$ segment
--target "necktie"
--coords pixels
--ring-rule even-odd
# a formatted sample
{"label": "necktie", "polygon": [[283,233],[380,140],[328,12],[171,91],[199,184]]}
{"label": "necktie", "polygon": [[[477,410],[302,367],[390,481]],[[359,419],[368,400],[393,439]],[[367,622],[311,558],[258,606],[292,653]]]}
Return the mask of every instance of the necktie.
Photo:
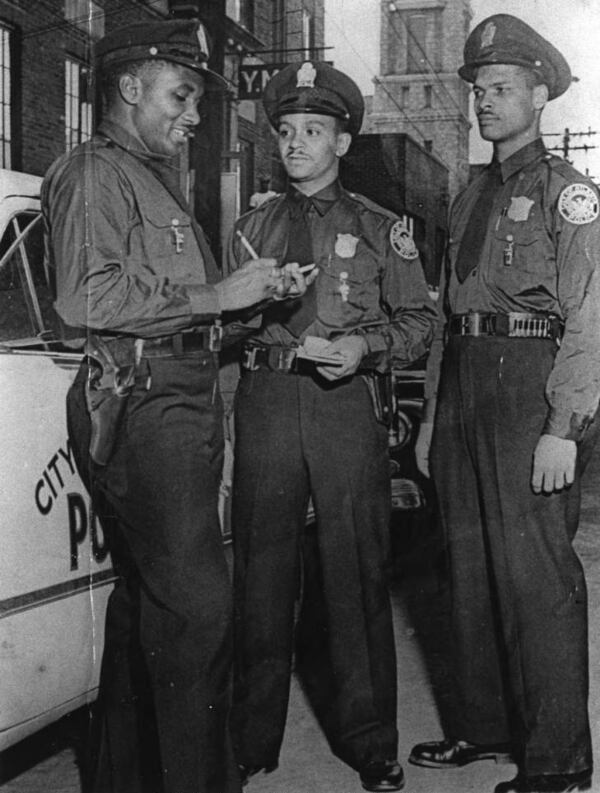
{"label": "necktie", "polygon": [[[301,265],[314,263],[309,216],[312,205],[310,198],[300,195],[290,202],[290,219],[287,254],[286,259],[287,263],[296,262]],[[271,319],[285,326],[290,333],[297,337],[314,321],[317,312],[316,289],[315,283],[312,283],[301,298],[276,304],[272,308]]]}
{"label": "necktie", "polygon": [[455,267],[458,280],[461,284],[473,269],[477,267],[486,237],[486,231],[494,198],[502,184],[500,163],[493,159],[487,170],[477,201],[471,214],[460,244]]}

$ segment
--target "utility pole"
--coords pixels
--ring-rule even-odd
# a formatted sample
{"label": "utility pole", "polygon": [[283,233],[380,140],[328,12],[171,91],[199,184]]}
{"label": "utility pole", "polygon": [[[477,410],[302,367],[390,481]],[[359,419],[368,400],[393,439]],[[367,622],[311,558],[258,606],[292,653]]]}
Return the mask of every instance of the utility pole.
{"label": "utility pole", "polygon": [[565,160],[570,163],[569,155],[571,151],[578,150],[583,150],[587,152],[588,150],[596,148],[596,145],[591,145],[586,143],[582,145],[576,146],[571,145],[571,139],[575,137],[590,136],[598,134],[596,131],[592,131],[588,126],[588,131],[584,132],[572,132],[566,127],[563,133],[544,133],[545,136],[553,136],[562,135],[562,146],[547,147],[549,151],[561,151]]}

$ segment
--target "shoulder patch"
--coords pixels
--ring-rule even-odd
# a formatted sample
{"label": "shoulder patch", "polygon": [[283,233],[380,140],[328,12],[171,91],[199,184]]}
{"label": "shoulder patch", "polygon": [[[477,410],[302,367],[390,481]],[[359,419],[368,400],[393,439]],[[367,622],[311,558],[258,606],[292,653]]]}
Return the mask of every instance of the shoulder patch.
{"label": "shoulder patch", "polygon": [[599,214],[599,209],[598,196],[591,187],[583,183],[573,183],[564,188],[561,192],[558,199],[558,209],[562,217],[569,222],[577,225],[581,225],[589,223],[596,219]]}
{"label": "shoulder patch", "polygon": [[417,258],[419,254],[411,234],[407,227],[403,222],[398,220],[392,226],[390,230],[390,242],[393,249],[398,255],[405,259],[410,260]]}

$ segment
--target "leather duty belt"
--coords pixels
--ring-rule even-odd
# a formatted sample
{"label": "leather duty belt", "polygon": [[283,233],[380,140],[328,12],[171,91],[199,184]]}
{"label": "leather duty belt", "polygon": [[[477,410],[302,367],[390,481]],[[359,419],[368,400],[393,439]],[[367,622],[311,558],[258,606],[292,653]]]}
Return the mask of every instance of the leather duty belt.
{"label": "leather duty belt", "polygon": [[455,336],[500,336],[514,338],[528,338],[551,339],[557,342],[562,337],[563,323],[559,318],[553,315],[521,312],[497,313],[471,312],[464,314],[457,314],[450,317],[448,325],[448,334]]}
{"label": "leather duty belt", "polygon": [[223,330],[221,325],[216,324],[208,327],[199,327],[192,330],[166,336],[136,340],[136,348],[140,347],[138,357],[169,357],[180,356],[195,352],[220,352]]}
{"label": "leather duty belt", "polygon": [[296,355],[297,351],[296,347],[275,345],[271,346],[265,346],[250,344],[246,344],[242,350],[241,365],[242,369],[249,371],[255,371],[260,368],[266,368],[272,371],[287,373],[296,372]]}

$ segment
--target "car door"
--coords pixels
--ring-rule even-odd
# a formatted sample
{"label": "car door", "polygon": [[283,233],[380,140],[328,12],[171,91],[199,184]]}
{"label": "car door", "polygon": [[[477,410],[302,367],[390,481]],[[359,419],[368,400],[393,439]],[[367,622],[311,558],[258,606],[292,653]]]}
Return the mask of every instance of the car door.
{"label": "car door", "polygon": [[89,497],[77,473],[67,435],[65,399],[81,358],[81,351],[65,345],[53,310],[48,275],[44,270],[42,226],[38,196],[30,177],[15,185],[17,175],[11,174],[10,184],[0,178],[0,483],[0,528],[2,540],[0,566],[0,751],[96,696],[102,652],[106,602],[115,578],[102,529],[91,511]]}

